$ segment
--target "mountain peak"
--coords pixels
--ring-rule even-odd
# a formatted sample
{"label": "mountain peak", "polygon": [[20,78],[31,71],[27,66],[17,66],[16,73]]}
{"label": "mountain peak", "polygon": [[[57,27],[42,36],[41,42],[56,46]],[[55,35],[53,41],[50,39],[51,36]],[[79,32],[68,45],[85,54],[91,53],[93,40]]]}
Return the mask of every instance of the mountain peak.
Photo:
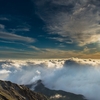
{"label": "mountain peak", "polygon": [[[34,91],[38,92],[42,94],[43,94],[49,98],[49,100],[88,100],[86,99],[85,98],[83,95],[77,94],[72,93],[63,91],[61,90],[52,90],[46,87],[45,86],[42,82],[43,81],[39,80],[38,81],[30,85],[27,85],[27,88],[28,86],[31,90],[33,86],[34,87]],[[35,88],[34,86],[35,84]]]}
{"label": "mountain peak", "polygon": [[23,85],[18,85],[14,83],[12,83],[9,81],[1,81],[0,79],[0,100],[49,100],[45,97],[47,96],[42,95],[42,94],[31,91],[31,90]]}

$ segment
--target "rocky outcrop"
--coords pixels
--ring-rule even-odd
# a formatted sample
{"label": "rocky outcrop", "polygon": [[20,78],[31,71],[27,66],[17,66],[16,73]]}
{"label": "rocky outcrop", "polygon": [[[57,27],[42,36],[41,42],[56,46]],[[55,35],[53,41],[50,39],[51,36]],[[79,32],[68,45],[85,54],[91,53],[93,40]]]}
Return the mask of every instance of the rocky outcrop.
{"label": "rocky outcrop", "polygon": [[0,81],[0,100],[49,100],[45,97],[47,96],[42,95],[42,94],[31,91],[30,89],[23,85],[19,85],[12,83],[9,81]]}
{"label": "rocky outcrop", "polygon": [[[77,95],[77,94],[73,94],[73,93],[66,92],[61,90],[52,90],[44,86],[42,83],[42,81],[40,80],[36,84],[27,85],[27,87],[32,88],[35,85],[37,86],[34,88],[34,91],[38,92],[43,94],[46,95],[49,98],[49,100],[86,100],[83,95]],[[37,85],[36,84],[37,84]]]}

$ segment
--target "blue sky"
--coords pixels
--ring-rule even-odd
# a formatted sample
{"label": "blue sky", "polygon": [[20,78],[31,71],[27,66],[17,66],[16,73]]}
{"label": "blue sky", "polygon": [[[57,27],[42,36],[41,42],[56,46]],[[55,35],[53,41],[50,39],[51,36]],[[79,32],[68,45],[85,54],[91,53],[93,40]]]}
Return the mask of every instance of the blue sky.
{"label": "blue sky", "polygon": [[88,58],[100,58],[100,45],[99,47],[100,41],[100,1],[98,0],[47,0],[0,0],[0,58],[10,58],[19,59],[40,58],[67,58],[71,57]]}

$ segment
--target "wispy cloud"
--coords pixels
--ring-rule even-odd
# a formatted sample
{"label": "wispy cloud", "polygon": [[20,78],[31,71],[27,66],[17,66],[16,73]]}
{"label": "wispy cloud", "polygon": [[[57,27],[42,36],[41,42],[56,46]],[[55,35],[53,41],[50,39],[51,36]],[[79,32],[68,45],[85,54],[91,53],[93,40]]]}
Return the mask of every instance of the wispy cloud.
{"label": "wispy cloud", "polygon": [[7,40],[9,41],[4,40],[0,40],[1,43],[5,43],[9,44],[7,43],[11,44],[15,44],[26,45],[26,44],[18,42],[11,41]]}
{"label": "wispy cloud", "polygon": [[28,48],[29,48],[33,49],[37,51],[41,50],[41,49],[36,47],[36,46],[31,45],[29,46],[28,44]]}
{"label": "wispy cloud", "polygon": [[24,50],[20,48],[21,49],[15,48],[10,47],[2,46],[0,48],[1,52],[2,50],[6,52],[7,51],[12,51],[10,52],[15,51],[20,52],[24,52],[26,50]]}
{"label": "wispy cloud", "polygon": [[57,41],[66,43],[71,44],[73,43],[73,40],[72,40],[67,37],[49,37],[49,39],[52,39]]}
{"label": "wispy cloud", "polygon": [[22,31],[26,32],[25,31],[27,32],[31,30],[28,28],[18,28],[16,29],[9,29],[14,32]]}
{"label": "wispy cloud", "polygon": [[[93,43],[100,41],[100,22],[100,5],[99,7],[100,2],[97,0],[83,0],[85,1],[79,0],[47,0],[43,0],[40,3],[39,0],[36,1],[37,9],[37,13],[40,17],[42,20],[46,22],[47,26],[46,26],[50,34],[58,34],[62,37],[60,39],[58,38],[52,38],[54,39],[62,42],[66,42],[68,39],[69,37],[69,41],[70,39],[72,43],[76,43],[77,45],[82,46]],[[55,8],[57,9],[54,9]]]}
{"label": "wispy cloud", "polygon": [[[5,25],[1,24],[0,25],[0,39],[10,42],[20,42],[31,43],[36,41],[36,39],[22,35],[16,34],[19,32],[26,32],[30,31],[30,26],[23,22],[19,25],[20,24],[17,24],[17,27],[16,24],[14,28],[10,27],[9,30],[6,25],[5,23]],[[18,21],[18,23],[20,22],[22,21],[18,18],[16,17],[9,16],[8,17],[8,18],[0,16],[0,20],[5,21],[3,20],[8,21],[9,19],[9,23],[10,25],[12,21]],[[13,19],[11,21],[10,17]]]}
{"label": "wispy cloud", "polygon": [[1,30],[5,28],[6,27],[2,24],[0,24],[0,28]]}
{"label": "wispy cloud", "polygon": [[31,42],[35,42],[35,39],[32,38],[19,35],[7,32],[2,32],[4,31],[0,32],[0,38],[3,39],[13,41],[19,41],[31,43]]}
{"label": "wispy cloud", "polygon": [[[32,48],[28,50],[27,50],[12,48],[7,47],[0,50],[0,56],[1,54],[0,58],[9,58],[24,59],[28,59],[32,58],[39,59],[43,59],[44,57],[44,59],[48,58],[46,59],[51,58],[58,58],[56,59],[61,58],[67,58],[74,57],[83,58],[87,58],[100,59],[100,52],[95,50],[97,49],[95,48],[92,49],[88,48],[84,48],[84,49],[83,51],[79,50],[67,50],[53,49],[47,48],[49,49],[42,48],[38,48],[34,46],[30,46],[28,47],[27,45],[27,48]],[[92,55],[91,53],[92,51]],[[32,49],[34,50],[31,50]]]}
{"label": "wispy cloud", "polygon": [[0,17],[0,20],[5,21],[9,21],[9,19],[5,17]]}

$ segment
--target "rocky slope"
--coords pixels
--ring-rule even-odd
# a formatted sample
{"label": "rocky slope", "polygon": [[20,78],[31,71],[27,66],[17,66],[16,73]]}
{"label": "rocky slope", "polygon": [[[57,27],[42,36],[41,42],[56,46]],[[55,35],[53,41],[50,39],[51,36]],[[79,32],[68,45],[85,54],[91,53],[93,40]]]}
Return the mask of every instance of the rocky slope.
{"label": "rocky slope", "polygon": [[[27,85],[27,87],[29,87],[30,89],[34,86],[36,85],[36,87],[34,88],[34,91],[41,93],[45,95],[49,98],[49,100],[86,100],[84,97],[84,96],[81,95],[76,95],[77,94],[69,93],[69,92],[65,92],[60,90],[51,90],[47,88],[42,83],[40,79],[37,83],[34,84],[31,84],[31,85]],[[37,85],[36,84],[37,84]]]}
{"label": "rocky slope", "polygon": [[28,89],[30,88],[28,88],[23,85],[19,85],[12,83],[8,81],[0,81],[0,100],[49,100],[46,98],[47,97],[39,93],[34,92],[30,90]]}

